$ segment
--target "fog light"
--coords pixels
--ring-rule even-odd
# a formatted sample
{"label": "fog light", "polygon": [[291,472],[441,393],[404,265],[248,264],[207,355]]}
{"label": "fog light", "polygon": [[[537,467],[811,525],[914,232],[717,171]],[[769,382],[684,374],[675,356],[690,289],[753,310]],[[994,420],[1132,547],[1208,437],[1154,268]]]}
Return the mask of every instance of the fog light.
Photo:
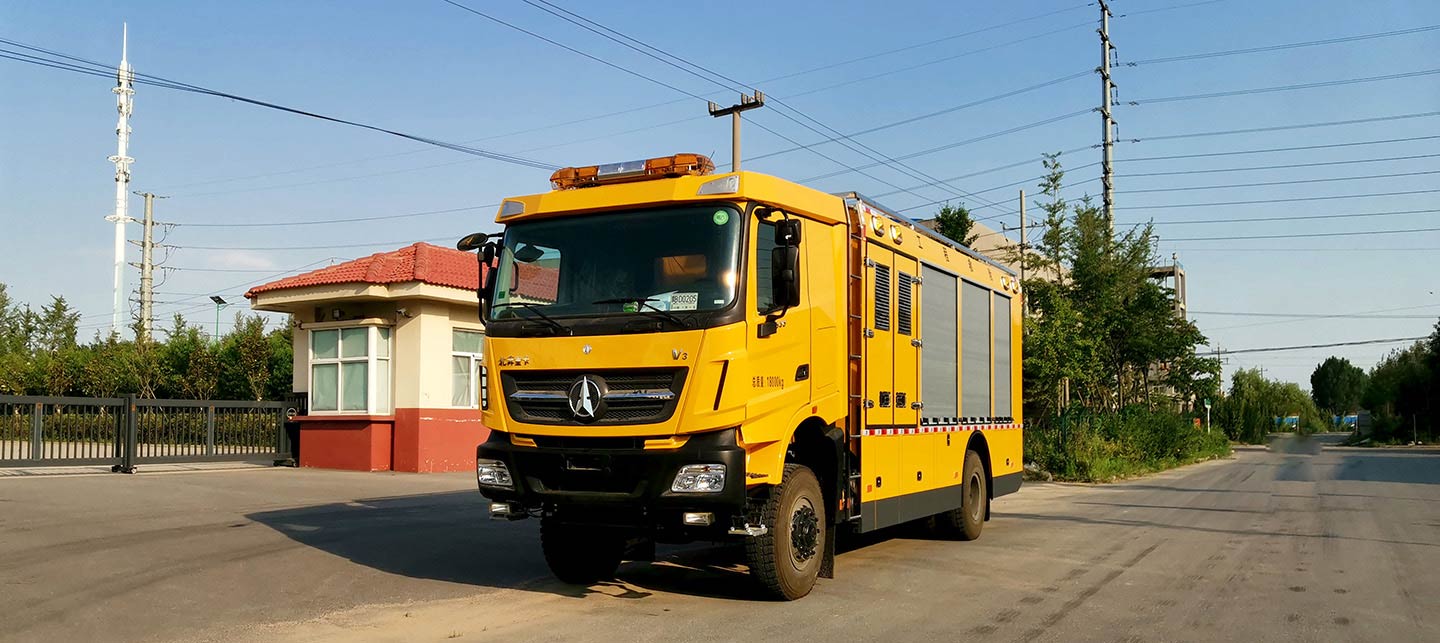
{"label": "fog light", "polygon": [[671,491],[678,493],[712,493],[724,490],[726,465],[714,464],[693,464],[682,466],[672,483]]}
{"label": "fog light", "polygon": [[492,518],[504,518],[509,516],[511,512],[509,503],[500,502],[490,503],[489,509]]}
{"label": "fog light", "polygon": [[485,459],[477,459],[476,468],[478,485],[482,486],[513,489],[513,481],[506,465],[499,460]]}
{"label": "fog light", "polygon": [[683,514],[683,524],[687,526],[708,526],[714,524],[714,514],[711,512],[687,512]]}

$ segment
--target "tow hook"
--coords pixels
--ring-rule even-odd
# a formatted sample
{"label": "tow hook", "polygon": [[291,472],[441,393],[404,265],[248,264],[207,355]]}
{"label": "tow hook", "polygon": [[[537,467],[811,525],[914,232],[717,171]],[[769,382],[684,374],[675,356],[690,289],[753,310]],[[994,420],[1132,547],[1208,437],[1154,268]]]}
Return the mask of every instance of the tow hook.
{"label": "tow hook", "polygon": [[768,534],[768,529],[764,524],[756,525],[751,525],[746,523],[741,526],[733,526],[726,532],[730,535],[736,535],[750,537],[756,537]]}
{"label": "tow hook", "polygon": [[506,520],[511,521],[520,520],[530,517],[523,506],[518,503],[494,502],[489,505],[490,511],[490,518],[493,520]]}

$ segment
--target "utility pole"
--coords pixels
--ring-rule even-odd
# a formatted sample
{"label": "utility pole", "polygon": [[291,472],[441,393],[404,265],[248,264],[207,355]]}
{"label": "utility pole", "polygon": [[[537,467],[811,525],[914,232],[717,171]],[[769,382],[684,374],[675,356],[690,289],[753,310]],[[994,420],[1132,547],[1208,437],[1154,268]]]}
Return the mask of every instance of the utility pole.
{"label": "utility pole", "polygon": [[117,86],[111,91],[117,95],[118,124],[116,129],[118,140],[117,154],[107,158],[115,165],[115,208],[113,214],[105,218],[115,224],[114,247],[113,308],[111,328],[112,333],[118,333],[123,325],[122,317],[125,301],[124,279],[125,253],[125,224],[134,221],[128,215],[128,186],[130,179],[130,165],[134,159],[128,156],[128,145],[130,132],[129,119],[133,110],[133,88],[134,72],[127,60],[128,40],[128,25],[122,27],[122,59],[117,71]]}
{"label": "utility pole", "polygon": [[1020,189],[1019,194],[1020,252],[1019,270],[1020,269],[1022,312],[1028,311],[1028,302],[1025,296],[1024,288],[1025,280],[1025,267],[1028,257],[1027,229],[1026,212],[1026,201],[1024,189]]}
{"label": "utility pole", "polygon": [[741,102],[732,106],[723,108],[713,102],[708,103],[709,114],[718,118],[729,114],[732,119],[732,172],[739,172],[741,168],[741,112],[746,111],[764,106],[764,94],[756,89],[753,96],[741,94]]}
{"label": "utility pole", "polygon": [[1101,26],[1099,30],[1102,54],[1101,66],[1097,69],[1102,81],[1102,104],[1101,108],[1103,152],[1102,164],[1103,202],[1105,217],[1113,232],[1114,216],[1113,148],[1115,123],[1112,112],[1112,100],[1116,86],[1112,79],[1111,72],[1112,56],[1115,50],[1109,38],[1109,20],[1112,15],[1105,0],[1098,0],[1101,13]]}
{"label": "utility pole", "polygon": [[144,198],[144,211],[142,251],[140,291],[141,315],[141,333],[148,341],[150,337],[153,325],[153,251],[154,247],[153,236],[154,221],[153,214],[153,203],[156,198],[169,198],[146,192],[135,192]]}

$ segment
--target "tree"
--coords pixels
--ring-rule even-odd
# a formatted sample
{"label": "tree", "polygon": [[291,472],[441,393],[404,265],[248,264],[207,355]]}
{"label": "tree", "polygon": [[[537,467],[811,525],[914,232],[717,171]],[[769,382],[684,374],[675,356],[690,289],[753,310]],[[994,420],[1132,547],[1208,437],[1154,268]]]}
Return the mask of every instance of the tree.
{"label": "tree", "polygon": [[1363,370],[1353,364],[1347,359],[1331,356],[1318,366],[1312,373],[1310,379],[1312,397],[1317,407],[1335,415],[1343,415],[1358,410],[1367,382],[1367,377]]}
{"label": "tree", "polygon": [[1066,216],[1068,204],[1061,196],[1064,172],[1059,159],[1060,153],[1043,154],[1042,165],[1046,172],[1039,186],[1042,194],[1047,200],[1035,202],[1046,215],[1041,223],[1043,230],[1039,247],[1042,261],[1052,269],[1055,283],[1062,282],[1062,259],[1068,236]]}
{"label": "tree", "polygon": [[42,307],[40,315],[30,315],[27,323],[33,324],[34,331],[30,333],[32,350],[35,356],[32,366],[31,384],[47,395],[65,395],[73,390],[79,380],[83,365],[76,341],[78,330],[79,313],[71,309],[63,296],[54,296],[50,304]]}
{"label": "tree", "polygon": [[258,401],[264,399],[270,375],[270,344],[266,336],[264,319],[258,315],[245,315],[237,312],[236,327],[233,333],[235,344],[236,366],[247,387],[251,399]]}
{"label": "tree", "polygon": [[969,210],[963,203],[957,206],[952,206],[947,202],[940,209],[934,218],[935,228],[939,233],[966,247],[970,247],[979,235],[971,234],[975,222]]}

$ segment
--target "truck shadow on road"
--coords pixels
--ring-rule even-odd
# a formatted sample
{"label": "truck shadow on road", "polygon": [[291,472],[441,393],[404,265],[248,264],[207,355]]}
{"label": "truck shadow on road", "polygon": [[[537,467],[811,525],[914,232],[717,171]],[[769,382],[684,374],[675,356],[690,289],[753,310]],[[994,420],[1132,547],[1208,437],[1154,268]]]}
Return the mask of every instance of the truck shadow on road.
{"label": "truck shadow on road", "polygon": [[[246,517],[304,545],[376,570],[405,577],[502,589],[511,589],[574,597],[598,595],[627,599],[642,599],[659,592],[733,600],[757,600],[759,596],[745,570],[743,546],[702,544],[658,547],[655,563],[626,562],[614,580],[588,587],[564,584],[552,578],[540,551],[537,519],[508,523],[489,520],[487,506],[472,490],[440,493],[368,499],[253,513]],[[910,525],[841,539],[841,554],[896,538],[922,533]]]}

